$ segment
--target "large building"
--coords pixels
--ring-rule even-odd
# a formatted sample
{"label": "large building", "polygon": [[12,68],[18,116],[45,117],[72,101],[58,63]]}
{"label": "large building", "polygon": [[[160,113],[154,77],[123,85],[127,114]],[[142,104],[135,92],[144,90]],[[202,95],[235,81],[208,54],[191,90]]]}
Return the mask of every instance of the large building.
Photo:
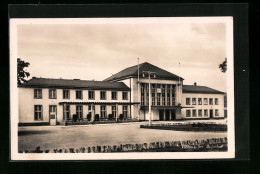
{"label": "large building", "polygon": [[[87,115],[91,115],[91,121],[93,121],[95,115],[99,115],[100,119],[107,119],[109,115],[116,119],[121,115],[126,119],[145,120],[149,120],[149,98],[151,103],[151,114],[152,120],[171,120],[194,119],[224,118],[224,93],[207,87],[194,85],[183,85],[183,78],[162,69],[146,62],[145,63],[127,68],[108,78],[103,81],[89,81],[77,79],[70,80],[60,79],[32,78],[28,82],[18,86],[19,94],[19,124],[26,124],[34,123],[55,125],[73,119],[73,115],[77,115],[80,120],[87,119]],[[151,99],[149,97],[149,84],[151,89],[150,93]]]}

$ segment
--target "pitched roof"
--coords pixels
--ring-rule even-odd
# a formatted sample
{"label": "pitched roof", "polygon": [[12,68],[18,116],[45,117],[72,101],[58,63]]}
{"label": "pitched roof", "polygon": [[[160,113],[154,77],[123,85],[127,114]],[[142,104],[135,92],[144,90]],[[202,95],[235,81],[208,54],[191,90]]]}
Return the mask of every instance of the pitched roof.
{"label": "pitched roof", "polygon": [[[142,72],[145,71],[151,71],[156,73],[156,78],[175,80],[179,80],[179,76],[178,76],[160,68],[151,64],[147,62],[146,62],[139,65],[139,73],[140,71],[139,77],[142,77]],[[138,77],[138,65],[134,65],[136,66],[129,67],[121,71],[116,74],[109,77],[104,80],[104,81],[108,81],[119,80],[124,79],[130,77]],[[180,80],[184,80],[184,79],[180,77]]]}
{"label": "pitched roof", "polygon": [[219,91],[205,86],[201,86],[187,85],[183,85],[182,88],[182,92],[185,93],[197,93],[212,94],[224,94],[224,92]]}
{"label": "pitched roof", "polygon": [[21,87],[39,87],[58,88],[81,89],[102,89],[121,90],[130,90],[130,88],[122,82],[114,82],[94,81],[85,80],[73,79],[60,79],[40,78],[33,78],[28,81],[28,82],[18,86]]}

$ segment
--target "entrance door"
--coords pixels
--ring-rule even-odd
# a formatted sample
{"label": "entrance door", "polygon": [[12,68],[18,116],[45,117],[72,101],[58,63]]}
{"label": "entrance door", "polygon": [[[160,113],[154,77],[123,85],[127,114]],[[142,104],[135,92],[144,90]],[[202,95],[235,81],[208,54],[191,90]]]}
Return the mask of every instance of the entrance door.
{"label": "entrance door", "polygon": [[169,110],[165,110],[166,114],[166,121],[169,121],[170,119],[170,111]]}
{"label": "entrance door", "polygon": [[159,110],[159,120],[162,121],[164,120],[164,111],[163,110]]}
{"label": "entrance door", "polygon": [[175,120],[176,118],[176,114],[175,110],[171,110],[171,120]]}
{"label": "entrance door", "polygon": [[210,110],[210,118],[213,118],[213,110]]}
{"label": "entrance door", "polygon": [[56,108],[57,110],[56,105],[50,105],[49,107],[49,111],[50,125],[56,125]]}

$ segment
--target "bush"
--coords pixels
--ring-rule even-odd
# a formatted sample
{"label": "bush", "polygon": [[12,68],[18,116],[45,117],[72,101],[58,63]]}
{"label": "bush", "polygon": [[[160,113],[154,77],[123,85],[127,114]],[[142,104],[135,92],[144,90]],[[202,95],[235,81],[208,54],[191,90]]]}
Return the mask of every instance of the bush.
{"label": "bush", "polygon": [[90,111],[87,115],[87,120],[90,121],[91,121],[91,115]]}
{"label": "bush", "polygon": [[78,118],[77,114],[73,114],[73,121],[76,122]]}
{"label": "bush", "polygon": [[111,114],[109,114],[108,118],[109,116],[109,120],[112,120],[113,119],[113,115]]}
{"label": "bush", "polygon": [[121,119],[119,120],[123,120],[124,117],[123,114],[120,114],[119,118]]}
{"label": "bush", "polygon": [[99,114],[95,114],[95,121],[99,121]]}

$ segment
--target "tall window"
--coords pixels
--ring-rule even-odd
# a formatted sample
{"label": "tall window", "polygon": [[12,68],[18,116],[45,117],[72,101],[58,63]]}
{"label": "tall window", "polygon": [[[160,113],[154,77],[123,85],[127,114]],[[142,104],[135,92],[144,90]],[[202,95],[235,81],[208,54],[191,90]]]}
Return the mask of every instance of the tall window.
{"label": "tall window", "polygon": [[100,114],[101,112],[101,118],[105,118],[106,116],[106,107],[107,106],[103,105],[100,107],[101,111]]}
{"label": "tall window", "polygon": [[64,108],[64,114],[63,118],[65,121],[65,117],[67,119],[70,119],[70,105],[66,105]]}
{"label": "tall window", "polygon": [[157,93],[157,105],[160,106],[161,104],[161,93]]}
{"label": "tall window", "polygon": [[141,105],[144,105],[144,84],[141,84]]}
{"label": "tall window", "polygon": [[202,110],[200,108],[198,111],[198,116],[201,117],[202,117]]}
{"label": "tall window", "polygon": [[128,92],[122,92],[122,99],[124,100],[128,100]]}
{"label": "tall window", "polygon": [[195,117],[197,116],[197,114],[196,110],[192,110],[192,116]]}
{"label": "tall window", "polygon": [[165,85],[162,85],[162,105],[165,105]]}
{"label": "tall window", "polygon": [[56,89],[49,89],[49,99],[56,99]]}
{"label": "tall window", "polygon": [[192,98],[192,105],[196,105],[196,98]]}
{"label": "tall window", "polygon": [[218,98],[215,98],[215,105],[218,105]]}
{"label": "tall window", "polygon": [[82,105],[77,105],[76,107],[76,111],[78,118],[82,119],[83,117],[83,109]]}
{"label": "tall window", "polygon": [[34,98],[37,99],[42,99],[42,89],[34,89]]}
{"label": "tall window", "polygon": [[146,84],[146,105],[149,105],[149,86],[150,85]]}
{"label": "tall window", "polygon": [[212,105],[213,105],[213,98],[210,98],[209,100],[209,104]]}
{"label": "tall window", "polygon": [[116,105],[112,106],[112,114],[113,118],[115,118],[117,113],[116,112],[116,106],[114,106]]}
{"label": "tall window", "polygon": [[82,99],[83,98],[82,91],[80,90],[76,90],[76,99]]}
{"label": "tall window", "polygon": [[172,104],[174,107],[175,103],[175,85],[172,85]]}
{"label": "tall window", "polygon": [[152,104],[154,107],[155,103],[155,84],[152,84],[152,92],[151,90],[152,94]]}
{"label": "tall window", "polygon": [[190,105],[190,98],[186,98],[186,105]]}
{"label": "tall window", "polygon": [[191,111],[190,110],[186,110],[186,117],[190,117],[191,115]]}
{"label": "tall window", "polygon": [[167,85],[167,105],[170,105],[170,96],[171,98],[170,93],[170,85]]}
{"label": "tall window", "polygon": [[219,110],[217,109],[215,109],[215,116],[219,116]]}
{"label": "tall window", "polygon": [[198,98],[198,105],[202,105],[202,98]]}
{"label": "tall window", "polygon": [[208,98],[204,98],[204,105],[208,105]]}
{"label": "tall window", "polygon": [[70,97],[70,91],[68,90],[63,90],[63,99],[69,99]]}
{"label": "tall window", "polygon": [[106,98],[106,91],[100,91],[100,98],[101,100],[105,100]]}
{"label": "tall window", "polygon": [[34,120],[42,120],[43,119],[42,115],[43,117],[42,112],[42,105],[35,105],[34,108]]}
{"label": "tall window", "polygon": [[117,100],[117,92],[116,91],[112,91],[111,94],[111,99],[113,100]]}
{"label": "tall window", "polygon": [[127,118],[128,114],[128,106],[123,106],[123,114],[124,118]]}
{"label": "tall window", "polygon": [[208,116],[208,110],[206,109],[204,109],[204,115],[205,117]]}
{"label": "tall window", "polygon": [[93,100],[95,99],[94,91],[88,91],[88,99]]}

